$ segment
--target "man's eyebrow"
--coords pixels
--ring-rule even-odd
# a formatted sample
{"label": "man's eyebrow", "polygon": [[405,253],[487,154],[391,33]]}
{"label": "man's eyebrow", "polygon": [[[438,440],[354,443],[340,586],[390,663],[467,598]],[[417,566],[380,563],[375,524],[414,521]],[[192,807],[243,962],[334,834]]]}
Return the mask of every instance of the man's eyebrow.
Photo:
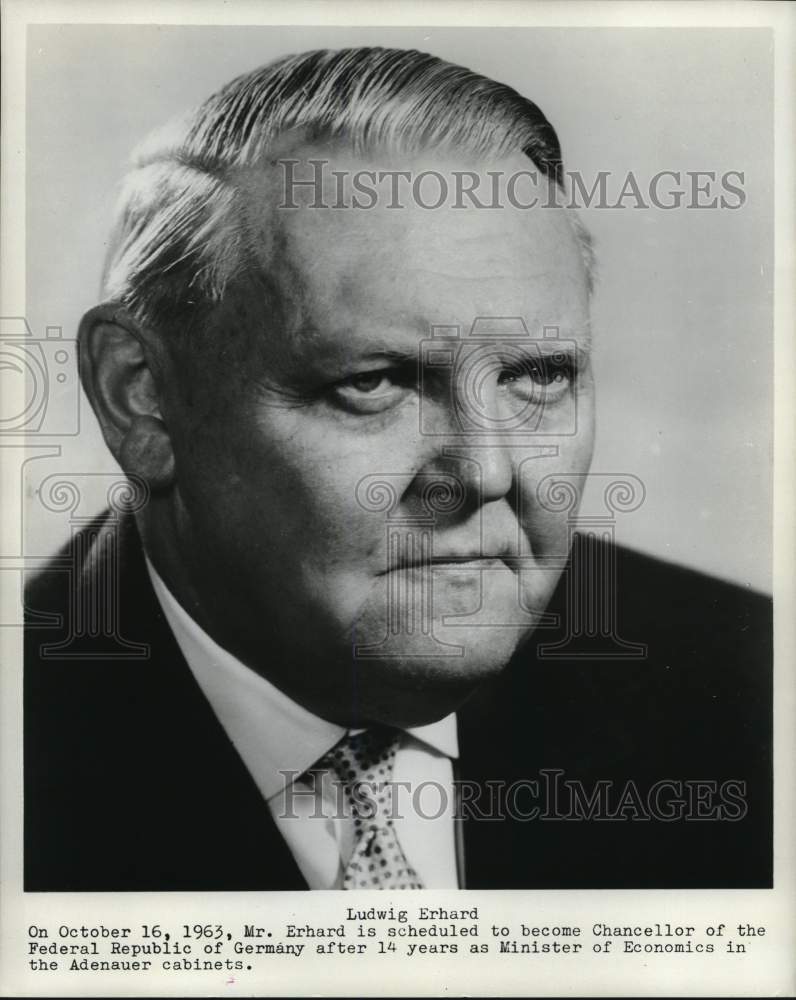
{"label": "man's eyebrow", "polygon": [[[376,323],[381,329],[370,330],[353,327],[340,327],[319,333],[315,330],[307,330],[307,341],[318,345],[320,355],[331,360],[337,360],[341,357],[360,360],[377,359],[387,359],[399,362],[416,358],[420,349],[420,344],[431,336],[430,327],[425,324],[403,323],[392,328]],[[424,328],[427,332],[423,335]]]}
{"label": "man's eyebrow", "polygon": [[411,348],[401,349],[393,347],[376,347],[369,345],[362,351],[357,351],[355,355],[356,359],[362,361],[374,360],[387,361],[400,364],[416,362],[421,353],[421,348],[419,343]]}
{"label": "man's eyebrow", "polygon": [[345,367],[355,363],[365,363],[369,362],[394,365],[405,365],[416,364],[421,354],[420,344],[404,348],[370,343],[361,345],[350,345],[341,341],[334,347],[315,354],[314,363],[320,366]]}

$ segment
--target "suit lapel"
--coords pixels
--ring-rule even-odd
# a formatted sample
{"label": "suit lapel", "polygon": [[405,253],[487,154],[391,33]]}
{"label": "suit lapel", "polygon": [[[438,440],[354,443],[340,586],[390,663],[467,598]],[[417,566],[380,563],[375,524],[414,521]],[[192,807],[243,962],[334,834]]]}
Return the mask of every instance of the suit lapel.
{"label": "suit lapel", "polygon": [[161,705],[158,715],[160,730],[158,737],[172,753],[171,758],[184,762],[186,784],[177,797],[185,828],[193,831],[186,844],[186,870],[204,871],[207,879],[226,888],[301,889],[307,886],[259,791],[194,678],[165,619],[151,585],[137,531],[128,522],[122,544],[123,580],[130,585],[131,629],[140,628],[141,636],[151,635],[152,663],[158,665],[156,681]]}
{"label": "suit lapel", "polygon": [[[145,647],[145,656],[135,659],[108,655],[108,635],[70,636],[69,597],[62,572],[40,586],[31,611],[59,610],[64,621],[61,631],[28,628],[26,664],[26,817],[26,887],[68,890],[194,890],[303,889],[305,882],[260,793],[195,680],[171,632],[151,586],[138,533],[131,517],[120,521],[115,545],[74,545],[79,606],[88,607],[102,596],[101,580],[118,579],[117,650],[136,643]],[[41,651],[59,641],[70,649],[68,662]],[[119,558],[119,574],[107,562]]]}

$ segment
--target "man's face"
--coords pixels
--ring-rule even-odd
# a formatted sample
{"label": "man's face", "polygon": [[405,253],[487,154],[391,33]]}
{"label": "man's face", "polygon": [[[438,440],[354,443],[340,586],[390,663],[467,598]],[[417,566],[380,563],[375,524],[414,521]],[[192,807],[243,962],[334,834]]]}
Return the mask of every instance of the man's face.
{"label": "man's face", "polygon": [[[423,724],[450,712],[483,679],[501,670],[548,602],[568,548],[567,512],[545,510],[536,489],[549,474],[586,473],[592,453],[593,425],[586,278],[579,249],[564,210],[404,208],[275,210],[255,195],[247,195],[250,224],[266,233],[268,285],[251,282],[218,310],[211,350],[185,364],[182,390],[166,399],[165,416],[175,447],[177,474],[174,514],[178,551],[191,579],[189,609],[214,637],[307,707],[343,723]],[[427,343],[438,326],[460,328],[459,342]],[[529,167],[520,157],[489,166],[509,173]],[[337,157],[333,169],[364,170],[368,163]],[[436,163],[443,174],[469,164]],[[560,344],[542,333],[557,326]],[[401,168],[426,169],[428,159]],[[436,341],[455,332],[436,330]]]}

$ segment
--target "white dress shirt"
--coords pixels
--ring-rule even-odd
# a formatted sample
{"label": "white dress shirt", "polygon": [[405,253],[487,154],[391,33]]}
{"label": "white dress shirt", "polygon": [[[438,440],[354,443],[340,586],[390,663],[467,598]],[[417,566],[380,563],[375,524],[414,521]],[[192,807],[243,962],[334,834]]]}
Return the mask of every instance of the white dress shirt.
{"label": "white dress shirt", "polygon": [[[341,816],[331,772],[321,772],[316,783],[298,779],[348,732],[308,711],[216,643],[184,610],[147,559],[147,565],[158,600],[193,675],[262,794],[310,889],[340,889],[346,863],[354,846],[352,818]],[[396,834],[408,860],[427,888],[457,888],[452,759],[458,756],[456,717],[452,714],[434,724],[406,729],[396,755],[392,780],[396,783],[394,806]]]}

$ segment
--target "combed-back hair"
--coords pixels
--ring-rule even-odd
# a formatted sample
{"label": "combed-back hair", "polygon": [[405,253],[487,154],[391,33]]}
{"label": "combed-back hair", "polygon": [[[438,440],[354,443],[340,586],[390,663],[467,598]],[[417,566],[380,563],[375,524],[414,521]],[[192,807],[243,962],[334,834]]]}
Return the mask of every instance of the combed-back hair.
{"label": "combed-back hair", "polygon": [[[434,150],[461,150],[489,160],[523,152],[546,178],[562,185],[561,150],[555,131],[539,108],[510,87],[420,51],[379,48],[313,51],[285,57],[233,80],[186,117],[151,134],[134,154],[132,168],[123,182],[116,221],[103,276],[103,298],[121,304],[141,322],[152,327],[191,327],[220,301],[231,282],[263,263],[248,232],[237,181],[244,169],[268,163],[283,136],[295,130],[307,141],[344,140],[356,154],[385,150],[398,154]],[[592,257],[589,237],[573,214],[573,221],[590,276]]]}

